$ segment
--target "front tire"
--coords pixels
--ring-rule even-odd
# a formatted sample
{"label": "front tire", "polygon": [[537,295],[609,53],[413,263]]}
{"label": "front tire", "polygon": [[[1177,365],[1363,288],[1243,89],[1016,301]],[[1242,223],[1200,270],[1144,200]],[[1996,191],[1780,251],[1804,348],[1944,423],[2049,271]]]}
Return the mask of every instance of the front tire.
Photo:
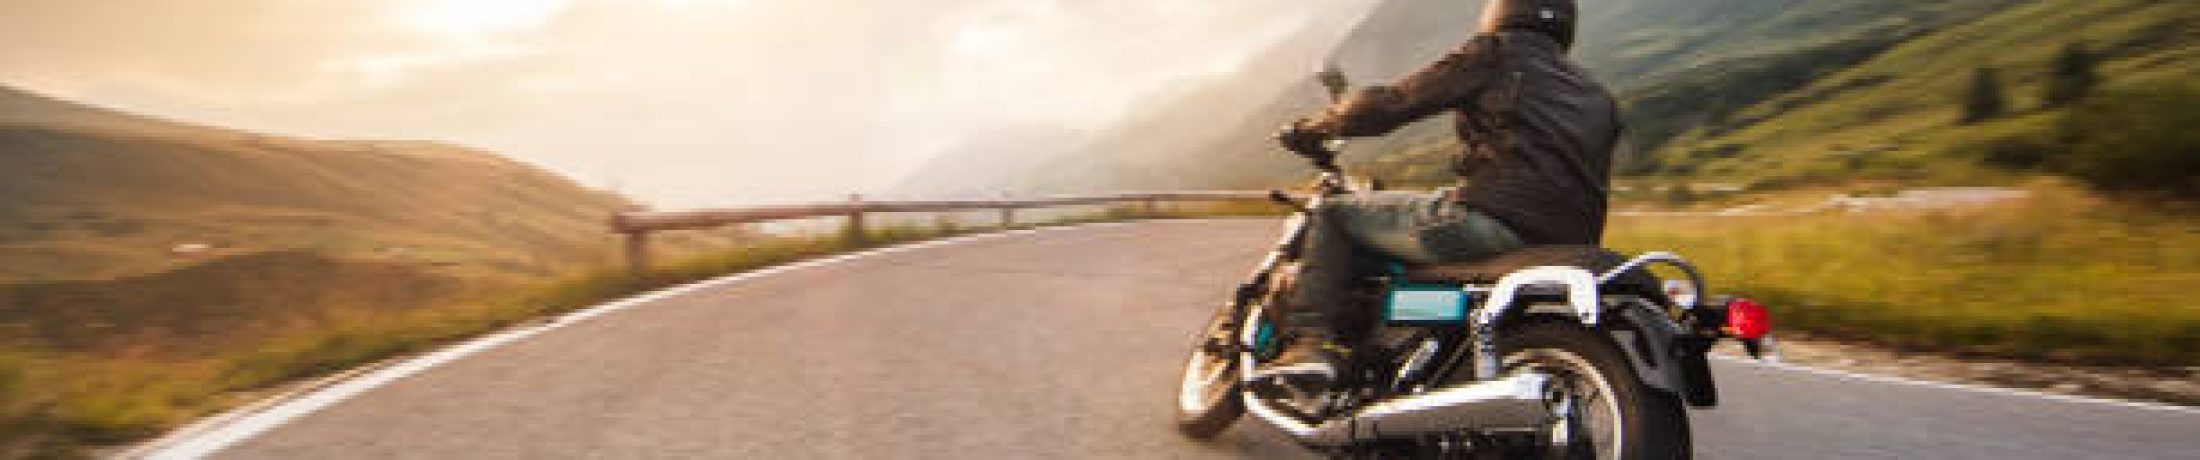
{"label": "front tire", "polygon": [[1237,370],[1238,354],[1227,351],[1228,347],[1222,345],[1235,343],[1236,324],[1243,324],[1231,315],[1237,309],[1225,306],[1218,309],[1193,342],[1176,397],[1176,423],[1180,432],[1189,437],[1197,439],[1210,439],[1225,430],[1244,413]]}
{"label": "front tire", "polygon": [[1692,441],[1686,411],[1678,397],[1644,386],[1616,347],[1599,333],[1567,321],[1531,322],[1508,330],[1499,341],[1507,372],[1532,368],[1559,377],[1559,383],[1547,398],[1556,418],[1545,429],[1521,443],[1512,443],[1503,458],[1630,460],[1686,459],[1692,457]]}

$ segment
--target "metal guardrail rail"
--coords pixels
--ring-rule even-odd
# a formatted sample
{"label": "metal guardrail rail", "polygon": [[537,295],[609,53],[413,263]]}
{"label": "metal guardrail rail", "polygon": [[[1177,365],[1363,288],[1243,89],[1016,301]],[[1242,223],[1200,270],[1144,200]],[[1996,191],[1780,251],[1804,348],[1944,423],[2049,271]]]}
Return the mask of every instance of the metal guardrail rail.
{"label": "metal guardrail rail", "polygon": [[714,228],[729,225],[784,220],[829,217],[845,217],[850,237],[861,238],[864,234],[866,213],[882,213],[996,211],[999,215],[998,225],[1002,228],[1014,226],[1014,210],[1047,207],[1125,203],[1138,203],[1142,212],[1152,213],[1159,203],[1194,202],[1270,201],[1270,191],[1182,191],[1176,192],[1133,193],[1042,197],[1025,199],[979,200],[883,201],[866,201],[855,195],[845,202],[750,206],[744,207],[682,211],[632,211],[619,213],[611,219],[612,231],[625,235],[625,249],[629,271],[638,277],[644,275],[650,265],[647,246],[650,233],[659,231]]}

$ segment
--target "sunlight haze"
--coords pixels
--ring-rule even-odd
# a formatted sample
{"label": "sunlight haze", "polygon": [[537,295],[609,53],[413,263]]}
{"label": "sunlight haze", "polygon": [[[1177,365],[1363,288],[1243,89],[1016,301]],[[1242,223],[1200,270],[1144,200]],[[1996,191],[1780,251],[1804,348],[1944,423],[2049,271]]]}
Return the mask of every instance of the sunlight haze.
{"label": "sunlight haze", "polygon": [[1119,121],[1129,109],[1185,81],[1230,76],[1255,53],[1285,39],[1339,36],[1370,7],[1370,0],[1058,1],[1018,0],[889,1],[679,0],[404,0],[338,2],[270,0],[155,0],[120,2],[33,0],[0,5],[0,83],[72,100],[199,123],[307,137],[438,140],[490,149],[665,208],[835,198],[857,192],[877,193],[965,135],[996,125],[1043,124],[1091,131]]}

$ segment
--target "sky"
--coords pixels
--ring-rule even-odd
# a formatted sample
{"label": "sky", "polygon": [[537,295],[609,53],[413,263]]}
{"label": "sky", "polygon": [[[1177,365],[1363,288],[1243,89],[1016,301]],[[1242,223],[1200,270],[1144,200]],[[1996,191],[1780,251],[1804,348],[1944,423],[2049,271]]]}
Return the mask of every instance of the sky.
{"label": "sky", "polygon": [[932,156],[989,127],[1040,124],[1092,130],[1120,121],[1137,101],[1188,81],[1228,77],[1256,51],[1304,34],[1342,35],[1374,0],[404,0],[10,0],[0,4],[0,83],[81,102],[206,124],[314,138],[438,140],[485,148],[668,208],[819,199],[880,192]]}

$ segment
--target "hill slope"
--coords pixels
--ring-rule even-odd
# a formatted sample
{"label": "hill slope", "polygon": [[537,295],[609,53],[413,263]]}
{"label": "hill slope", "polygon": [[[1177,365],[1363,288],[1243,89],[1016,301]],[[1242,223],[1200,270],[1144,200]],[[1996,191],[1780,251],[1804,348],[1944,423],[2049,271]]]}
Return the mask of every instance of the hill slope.
{"label": "hill slope", "polygon": [[[1904,40],[1858,63],[1833,69],[1791,91],[1735,109],[1731,115],[1692,126],[1656,155],[1658,172],[1776,183],[1818,182],[1864,178],[1936,181],[1991,180],[1996,173],[1977,169],[1979,144],[2005,138],[2050,136],[2063,109],[2044,105],[2041,98],[2053,60],[2066,44],[2082,43],[2102,57],[2100,91],[2194,81],[2200,74],[2200,30],[2200,3],[2134,0],[2037,0],[2010,7],[1978,20]],[[1977,68],[1997,69],[2011,111],[2008,116],[1980,123],[1962,123],[1961,103]]]}
{"label": "hill slope", "polygon": [[385,258],[478,268],[485,273],[537,273],[579,257],[599,258],[608,242],[602,229],[605,216],[630,204],[613,195],[583,188],[559,176],[482,151],[428,142],[322,141],[269,136],[162,121],[0,88],[0,198],[0,276],[0,280],[100,279],[170,269],[229,254],[301,249],[343,256]]}
{"label": "hill slope", "polygon": [[[1940,2],[1897,0],[1617,0],[1585,5],[1581,41],[1574,56],[1619,92],[1634,128],[1633,145],[1651,150],[1706,118],[1746,107],[1798,87],[1823,74],[1876,55],[1901,40],[1982,17],[2019,0],[1955,0]],[[1272,53],[1277,57],[1232,79],[1200,83],[1214,93],[1262,87],[1269,98],[1249,101],[1244,97],[1185,98],[1097,136],[1089,151],[1056,159],[1056,169],[1086,173],[1069,191],[1106,189],[1234,187],[1279,184],[1298,178],[1305,170],[1278,153],[1267,137],[1277,125],[1324,105],[1320,90],[1309,79],[1316,62],[1283,62],[1285,53]],[[1471,35],[1481,4],[1454,0],[1388,0],[1377,5],[1328,55],[1358,86],[1391,81],[1434,59]],[[1385,137],[1355,142],[1350,159],[1398,165],[1425,163],[1417,159],[1384,157],[1441,153],[1449,135],[1448,122],[1435,118]],[[1441,168],[1415,172],[1374,164],[1385,175],[1408,175],[1417,180],[1443,179]],[[994,181],[1016,183],[1019,178],[995,177]],[[1128,161],[1125,156],[1151,160]]]}
{"label": "hill slope", "polygon": [[[1080,136],[1059,136],[1054,142],[1032,143],[1015,154],[1030,157],[1001,163],[1003,148],[1029,137],[1012,131],[989,130],[971,133],[965,145],[986,147],[949,151],[932,160],[923,171],[898,187],[903,193],[920,194],[931,191],[975,189],[1017,194],[1196,188],[1214,187],[1218,184],[1260,183],[1296,166],[1287,158],[1264,151],[1212,151],[1207,146],[1246,134],[1242,126],[1257,126],[1261,136],[1274,126],[1265,123],[1277,114],[1270,104],[1312,86],[1306,77],[1317,66],[1307,58],[1320,55],[1333,44],[1336,37],[1307,34],[1283,40],[1246,62],[1236,74],[1212,77],[1185,77],[1162,94],[1152,95],[1123,120],[1107,126],[1069,128],[1085,130]],[[964,166],[989,164],[1002,166],[969,169]]]}

